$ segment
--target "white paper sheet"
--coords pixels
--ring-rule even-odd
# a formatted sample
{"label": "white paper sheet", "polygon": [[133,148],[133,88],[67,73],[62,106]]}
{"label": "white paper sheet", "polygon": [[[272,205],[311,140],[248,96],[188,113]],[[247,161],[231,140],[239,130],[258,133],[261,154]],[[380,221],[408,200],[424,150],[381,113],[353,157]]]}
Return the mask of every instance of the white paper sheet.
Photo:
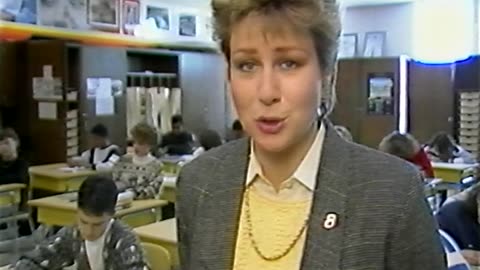
{"label": "white paper sheet", "polygon": [[98,78],[99,82],[96,94],[97,98],[111,97],[112,95],[112,82],[111,78]]}
{"label": "white paper sheet", "polygon": [[97,95],[96,102],[96,115],[113,115],[114,113],[114,99],[112,96],[104,97],[98,97]]}
{"label": "white paper sheet", "polygon": [[38,118],[42,120],[57,120],[57,104],[54,102],[39,102],[38,105]]}
{"label": "white paper sheet", "polygon": [[87,78],[87,98],[109,97],[112,96],[112,79],[110,78]]}
{"label": "white paper sheet", "polygon": [[97,78],[87,78],[87,98],[95,98],[96,96],[97,89],[99,85],[99,82]]}

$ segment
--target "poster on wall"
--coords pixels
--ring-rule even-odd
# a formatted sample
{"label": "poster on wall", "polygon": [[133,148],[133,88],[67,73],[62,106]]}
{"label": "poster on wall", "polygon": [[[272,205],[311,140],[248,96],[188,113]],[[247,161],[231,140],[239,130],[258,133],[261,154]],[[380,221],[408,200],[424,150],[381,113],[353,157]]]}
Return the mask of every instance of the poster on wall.
{"label": "poster on wall", "polygon": [[122,3],[122,33],[125,34],[129,35],[133,35],[134,29],[134,27],[140,23],[140,4],[138,0],[124,0]]}
{"label": "poster on wall", "polygon": [[88,29],[89,27],[86,20],[87,10],[87,0],[71,0],[67,1],[63,0],[38,0],[38,24],[40,25],[71,29]]}
{"label": "poster on wall", "polygon": [[394,73],[374,73],[368,74],[367,99],[367,113],[371,115],[394,115],[395,106],[394,99]]}
{"label": "poster on wall", "polygon": [[88,0],[88,23],[93,27],[97,29],[104,30],[114,31],[118,30],[120,22],[120,6],[118,0]]}

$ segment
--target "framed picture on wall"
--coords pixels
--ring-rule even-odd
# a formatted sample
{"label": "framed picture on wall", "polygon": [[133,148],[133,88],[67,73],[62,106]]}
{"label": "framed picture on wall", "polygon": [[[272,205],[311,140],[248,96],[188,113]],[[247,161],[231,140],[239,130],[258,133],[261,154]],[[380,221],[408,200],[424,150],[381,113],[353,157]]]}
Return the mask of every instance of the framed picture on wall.
{"label": "framed picture on wall", "polygon": [[188,13],[179,13],[178,16],[178,27],[179,25],[178,32],[179,36],[184,37],[196,37],[198,33],[197,24],[198,18],[197,20],[197,15]]}
{"label": "framed picture on wall", "polygon": [[0,21],[8,21],[20,23],[33,24],[37,24],[37,0],[0,0]]}
{"label": "framed picture on wall", "polygon": [[88,0],[88,23],[93,27],[97,29],[103,30],[114,31],[118,31],[120,22],[120,5],[119,0]]}
{"label": "framed picture on wall", "polygon": [[122,17],[121,21],[122,27],[122,32],[125,34],[129,35],[133,35],[133,33],[134,27],[140,23],[140,5],[139,0],[123,0],[122,5]]}
{"label": "framed picture on wall", "polygon": [[378,32],[367,32],[365,36],[364,48],[363,55],[365,57],[380,57],[384,55],[384,48],[386,37],[386,32],[376,31]]}
{"label": "framed picture on wall", "polygon": [[172,20],[172,12],[170,7],[164,4],[159,1],[149,0],[141,0],[141,6],[140,21],[154,20],[155,26],[157,30],[162,31],[170,31],[172,26],[171,24]]}
{"label": "framed picture on wall", "polygon": [[358,38],[357,34],[353,33],[349,33],[351,34],[343,34],[340,38],[339,50],[338,57],[341,58],[351,58],[356,56],[357,50],[357,46]]}
{"label": "framed picture on wall", "polygon": [[73,0],[69,1],[55,0],[39,0],[37,3],[37,24],[46,26],[50,26],[62,28],[73,29],[88,29],[89,27],[86,19],[87,15],[87,0]]}

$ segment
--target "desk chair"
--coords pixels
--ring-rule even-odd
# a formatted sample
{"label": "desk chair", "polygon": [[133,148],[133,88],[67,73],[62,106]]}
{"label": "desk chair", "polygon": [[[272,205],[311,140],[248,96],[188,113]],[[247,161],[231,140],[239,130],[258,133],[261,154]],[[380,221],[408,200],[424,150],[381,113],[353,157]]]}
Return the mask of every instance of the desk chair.
{"label": "desk chair", "polygon": [[7,184],[5,185],[0,185],[0,224],[6,228],[0,231],[0,241],[12,241],[14,254],[18,254],[19,249],[18,236],[18,221],[27,220],[32,234],[34,231],[34,225],[29,212],[25,212],[21,211],[21,196],[22,191],[28,187],[24,184]]}
{"label": "desk chair", "polygon": [[451,270],[470,270],[471,268],[463,257],[460,252],[461,251],[458,245],[454,239],[447,233],[440,229],[438,231],[440,235],[442,244],[444,248],[444,250],[447,255],[448,269]]}
{"label": "desk chair", "polygon": [[149,243],[142,243],[142,245],[144,249],[152,270],[171,270],[172,266],[169,252],[163,247],[161,246]]}

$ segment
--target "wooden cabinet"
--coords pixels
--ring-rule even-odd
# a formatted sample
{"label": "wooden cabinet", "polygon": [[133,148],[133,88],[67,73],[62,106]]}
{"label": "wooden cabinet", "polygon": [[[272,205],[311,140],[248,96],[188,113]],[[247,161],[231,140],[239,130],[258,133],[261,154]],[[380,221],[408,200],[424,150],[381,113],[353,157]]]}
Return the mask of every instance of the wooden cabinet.
{"label": "wooden cabinet", "polygon": [[[379,59],[356,59],[340,60],[338,66],[337,84],[336,89],[337,97],[337,101],[332,117],[332,121],[336,124],[345,126],[351,131],[355,141],[371,147],[376,148],[383,137],[397,128],[399,117],[399,59],[395,58],[381,58]],[[369,92],[370,80],[375,77],[381,78],[386,77],[391,78],[393,83],[391,90],[391,97],[393,101],[391,109],[391,113],[375,113],[369,112]]]}
{"label": "wooden cabinet", "polygon": [[[404,70],[401,70],[401,58],[373,58],[371,59],[356,59],[340,60],[338,66],[337,95],[338,99],[332,118],[335,124],[344,125],[350,129],[356,142],[376,148],[383,137],[394,130],[398,130],[401,122],[405,123],[405,131],[411,133],[422,143],[426,143],[431,136],[440,131],[453,133],[455,98],[455,92],[453,88],[453,65],[430,65],[409,61],[404,62]],[[368,114],[367,100],[369,96],[369,80],[372,74],[377,74],[381,77],[385,75],[392,78],[393,84],[392,92],[393,102],[392,114]],[[403,79],[404,91],[401,91],[401,79]],[[404,102],[400,102],[402,97]]]}

